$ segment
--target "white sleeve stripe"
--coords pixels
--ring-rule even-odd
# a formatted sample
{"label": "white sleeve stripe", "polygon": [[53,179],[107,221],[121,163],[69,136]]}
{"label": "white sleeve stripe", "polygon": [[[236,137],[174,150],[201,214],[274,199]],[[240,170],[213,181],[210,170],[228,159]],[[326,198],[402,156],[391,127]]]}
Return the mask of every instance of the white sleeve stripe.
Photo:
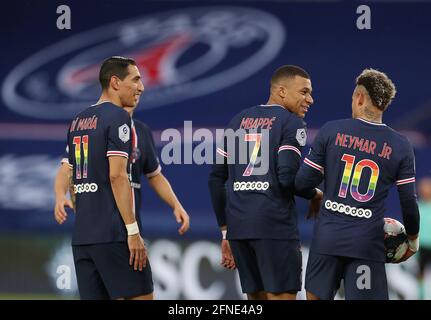
{"label": "white sleeve stripe", "polygon": [[310,166],[317,170],[321,171],[323,174],[323,167],[315,163],[307,158],[304,159],[304,163],[305,163]]}
{"label": "white sleeve stripe", "polygon": [[147,178],[149,178],[153,177],[157,175],[161,172],[161,166],[159,165],[157,169],[154,171],[147,174],[146,175]]}
{"label": "white sleeve stripe", "polygon": [[415,177],[411,177],[413,178],[410,178],[399,180],[396,181],[396,185],[408,184],[409,183],[415,182]]}
{"label": "white sleeve stripe", "polygon": [[62,158],[60,163],[62,164],[65,163],[69,164],[69,162],[68,158]]}
{"label": "white sleeve stripe", "polygon": [[228,153],[219,148],[217,148],[217,153],[225,157],[228,157]]}
{"label": "white sleeve stripe", "polygon": [[106,157],[113,156],[120,156],[128,158],[128,154],[127,152],[119,151],[108,151],[106,155],[108,156]]}
{"label": "white sleeve stripe", "polygon": [[293,146],[285,145],[283,146],[281,146],[278,150],[278,154],[281,151],[286,150],[290,150],[295,151],[301,158],[301,153],[299,149]]}

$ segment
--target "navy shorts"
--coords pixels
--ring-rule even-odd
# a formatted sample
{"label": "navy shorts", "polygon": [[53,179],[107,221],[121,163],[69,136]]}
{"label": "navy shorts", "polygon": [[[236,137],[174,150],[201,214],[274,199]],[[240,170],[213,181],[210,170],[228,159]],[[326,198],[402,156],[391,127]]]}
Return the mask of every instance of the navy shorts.
{"label": "navy shorts", "polygon": [[251,239],[253,240],[229,240],[231,248],[239,274],[243,293],[253,293],[263,291],[271,293],[285,293],[283,292],[295,293],[301,290],[302,255],[300,249],[300,242],[296,240]]}
{"label": "navy shorts", "polygon": [[340,286],[341,280],[344,279],[345,300],[388,300],[388,291],[385,267],[384,262],[379,262],[354,258],[334,256],[321,254],[310,251],[307,265],[305,281],[305,289],[309,292],[324,300],[333,300]]}
{"label": "navy shorts", "polygon": [[149,294],[153,292],[153,285],[151,268],[148,259],[145,268],[141,271],[136,271],[129,264],[130,255],[127,242],[118,242],[116,243],[109,243],[89,245],[82,245],[72,246],[76,273],[77,277],[78,287],[81,299],[95,299],[99,300],[106,299],[111,299],[126,298]]}

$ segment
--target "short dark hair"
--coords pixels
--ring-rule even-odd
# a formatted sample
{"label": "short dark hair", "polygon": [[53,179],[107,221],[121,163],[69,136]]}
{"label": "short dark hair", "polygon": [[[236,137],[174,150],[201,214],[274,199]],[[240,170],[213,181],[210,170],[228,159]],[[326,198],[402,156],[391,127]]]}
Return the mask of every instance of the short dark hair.
{"label": "short dark hair", "polygon": [[273,73],[273,75],[271,79],[271,85],[278,83],[281,79],[292,78],[296,76],[299,76],[307,79],[311,79],[309,75],[305,70],[298,66],[292,65],[284,65],[280,67]]}
{"label": "short dark hair", "polygon": [[385,111],[389,105],[396,94],[396,89],[394,84],[390,78],[384,73],[374,69],[369,68],[362,71],[362,72],[356,79],[356,84],[357,86],[361,85],[366,89],[370,97],[372,102],[376,107],[382,111]]}
{"label": "short dark hair", "polygon": [[129,74],[128,69],[128,65],[132,65],[136,66],[136,62],[132,59],[119,56],[112,56],[104,61],[100,69],[99,74],[99,81],[103,91],[109,87],[110,80],[112,76],[116,76],[122,80]]}

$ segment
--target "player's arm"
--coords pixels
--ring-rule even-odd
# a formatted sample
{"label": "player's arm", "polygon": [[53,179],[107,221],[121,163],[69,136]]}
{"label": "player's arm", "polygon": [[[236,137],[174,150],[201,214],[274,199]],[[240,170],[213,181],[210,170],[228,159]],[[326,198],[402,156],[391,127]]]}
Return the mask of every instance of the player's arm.
{"label": "player's arm", "polygon": [[229,269],[234,269],[236,266],[228,240],[226,238],[227,233],[226,214],[225,210],[227,198],[226,193],[226,182],[228,178],[227,154],[220,148],[217,148],[218,160],[213,166],[208,182],[213,209],[216,215],[217,222],[222,234],[221,253],[221,265]]}
{"label": "player's arm", "polygon": [[217,164],[217,163],[213,165],[212,170],[209,177],[208,183],[213,209],[215,213],[218,225],[222,230],[226,230],[226,214],[225,210],[226,206],[226,188],[225,184],[227,180],[228,176],[228,169],[227,164]]}
{"label": "player's arm", "polygon": [[403,258],[402,258],[397,262],[401,262],[406,260],[419,250],[419,231],[420,217],[417,202],[415,183],[415,162],[413,150],[410,144],[408,144],[409,149],[407,152],[407,156],[402,160],[396,182],[404,224],[408,238],[409,248]]}
{"label": "player's arm", "polygon": [[[178,199],[168,180],[161,172],[161,167],[157,155],[154,140],[150,129],[147,125],[143,125],[143,133],[142,137],[144,141],[143,147],[144,153],[146,156],[139,159],[141,163],[143,170],[149,184],[163,201],[172,208],[175,219],[177,223],[182,224],[178,230],[179,234],[182,235],[189,229],[190,223],[190,219],[188,214]],[[136,132],[140,135],[140,130]]]}
{"label": "player's arm", "polygon": [[130,254],[129,264],[134,264],[135,271],[139,268],[140,272],[144,266],[145,268],[147,258],[143,240],[140,235],[138,226],[134,214],[131,194],[132,192],[127,172],[128,158],[121,156],[109,156],[109,176],[114,197],[122,218],[126,226],[128,234],[128,242]]}
{"label": "player's arm", "polygon": [[147,178],[149,184],[163,201],[172,208],[174,215],[176,219],[177,223],[181,223],[181,226],[178,231],[181,236],[189,229],[189,216],[178,199],[169,182],[163,174],[159,171],[157,174]]}
{"label": "player's arm", "polygon": [[[55,193],[55,207],[54,212],[55,216],[55,220],[60,224],[64,223],[67,218],[67,213],[65,209],[66,206],[73,209],[74,206],[71,200],[67,199],[66,195],[69,190],[71,186],[70,181],[72,174],[72,169],[67,162],[62,162],[57,172],[55,179],[54,189]],[[71,197],[73,196],[71,193]]]}
{"label": "player's arm", "polygon": [[283,128],[282,141],[278,149],[277,158],[277,173],[280,186],[283,190],[287,190],[294,194],[309,200],[315,198],[317,191],[313,186],[307,189],[295,190],[295,178],[300,166],[302,148],[306,145],[306,130],[305,123],[299,118],[295,117],[291,117],[288,124]]}
{"label": "player's arm", "polygon": [[316,137],[310,150],[309,154],[305,157],[304,161],[295,178],[295,193],[300,194],[309,193],[311,189],[315,189],[316,192],[310,203],[309,210],[307,218],[316,217],[320,208],[320,203],[323,198],[323,192],[317,188],[323,180],[324,174],[325,148],[325,126],[323,126]]}

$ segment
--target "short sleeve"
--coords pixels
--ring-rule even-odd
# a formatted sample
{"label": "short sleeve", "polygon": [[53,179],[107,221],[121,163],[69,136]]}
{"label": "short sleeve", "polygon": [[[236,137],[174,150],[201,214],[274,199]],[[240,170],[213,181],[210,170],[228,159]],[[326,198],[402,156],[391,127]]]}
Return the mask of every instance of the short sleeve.
{"label": "short sleeve", "polygon": [[143,127],[143,147],[145,158],[143,165],[143,172],[147,178],[153,177],[161,172],[161,167],[157,155],[153,136],[150,127]]}
{"label": "short sleeve", "polygon": [[128,158],[130,153],[132,135],[131,132],[131,120],[128,114],[122,110],[118,110],[122,112],[117,112],[111,121],[107,131],[108,138],[107,149],[107,157],[112,156],[120,156]]}
{"label": "short sleeve", "polygon": [[69,151],[69,147],[68,142],[69,141],[70,125],[67,132],[67,137],[65,149],[62,156],[60,164],[66,164],[70,166],[71,167],[73,167],[72,163],[71,155]]}
{"label": "short sleeve", "polygon": [[303,148],[306,144],[307,138],[307,130],[305,122],[301,118],[294,116],[292,116],[283,128],[282,137],[280,145],[278,149],[278,153],[287,151],[291,152],[295,152],[297,154],[301,157]]}
{"label": "short sleeve", "polygon": [[325,162],[326,141],[327,131],[327,127],[325,124],[319,131],[310,149],[309,154],[305,157],[304,162],[307,165],[322,173],[324,172]]}
{"label": "short sleeve", "polygon": [[405,155],[402,159],[399,166],[396,179],[396,185],[398,186],[415,182],[415,158],[413,149],[410,143],[410,142],[407,141],[405,151]]}

